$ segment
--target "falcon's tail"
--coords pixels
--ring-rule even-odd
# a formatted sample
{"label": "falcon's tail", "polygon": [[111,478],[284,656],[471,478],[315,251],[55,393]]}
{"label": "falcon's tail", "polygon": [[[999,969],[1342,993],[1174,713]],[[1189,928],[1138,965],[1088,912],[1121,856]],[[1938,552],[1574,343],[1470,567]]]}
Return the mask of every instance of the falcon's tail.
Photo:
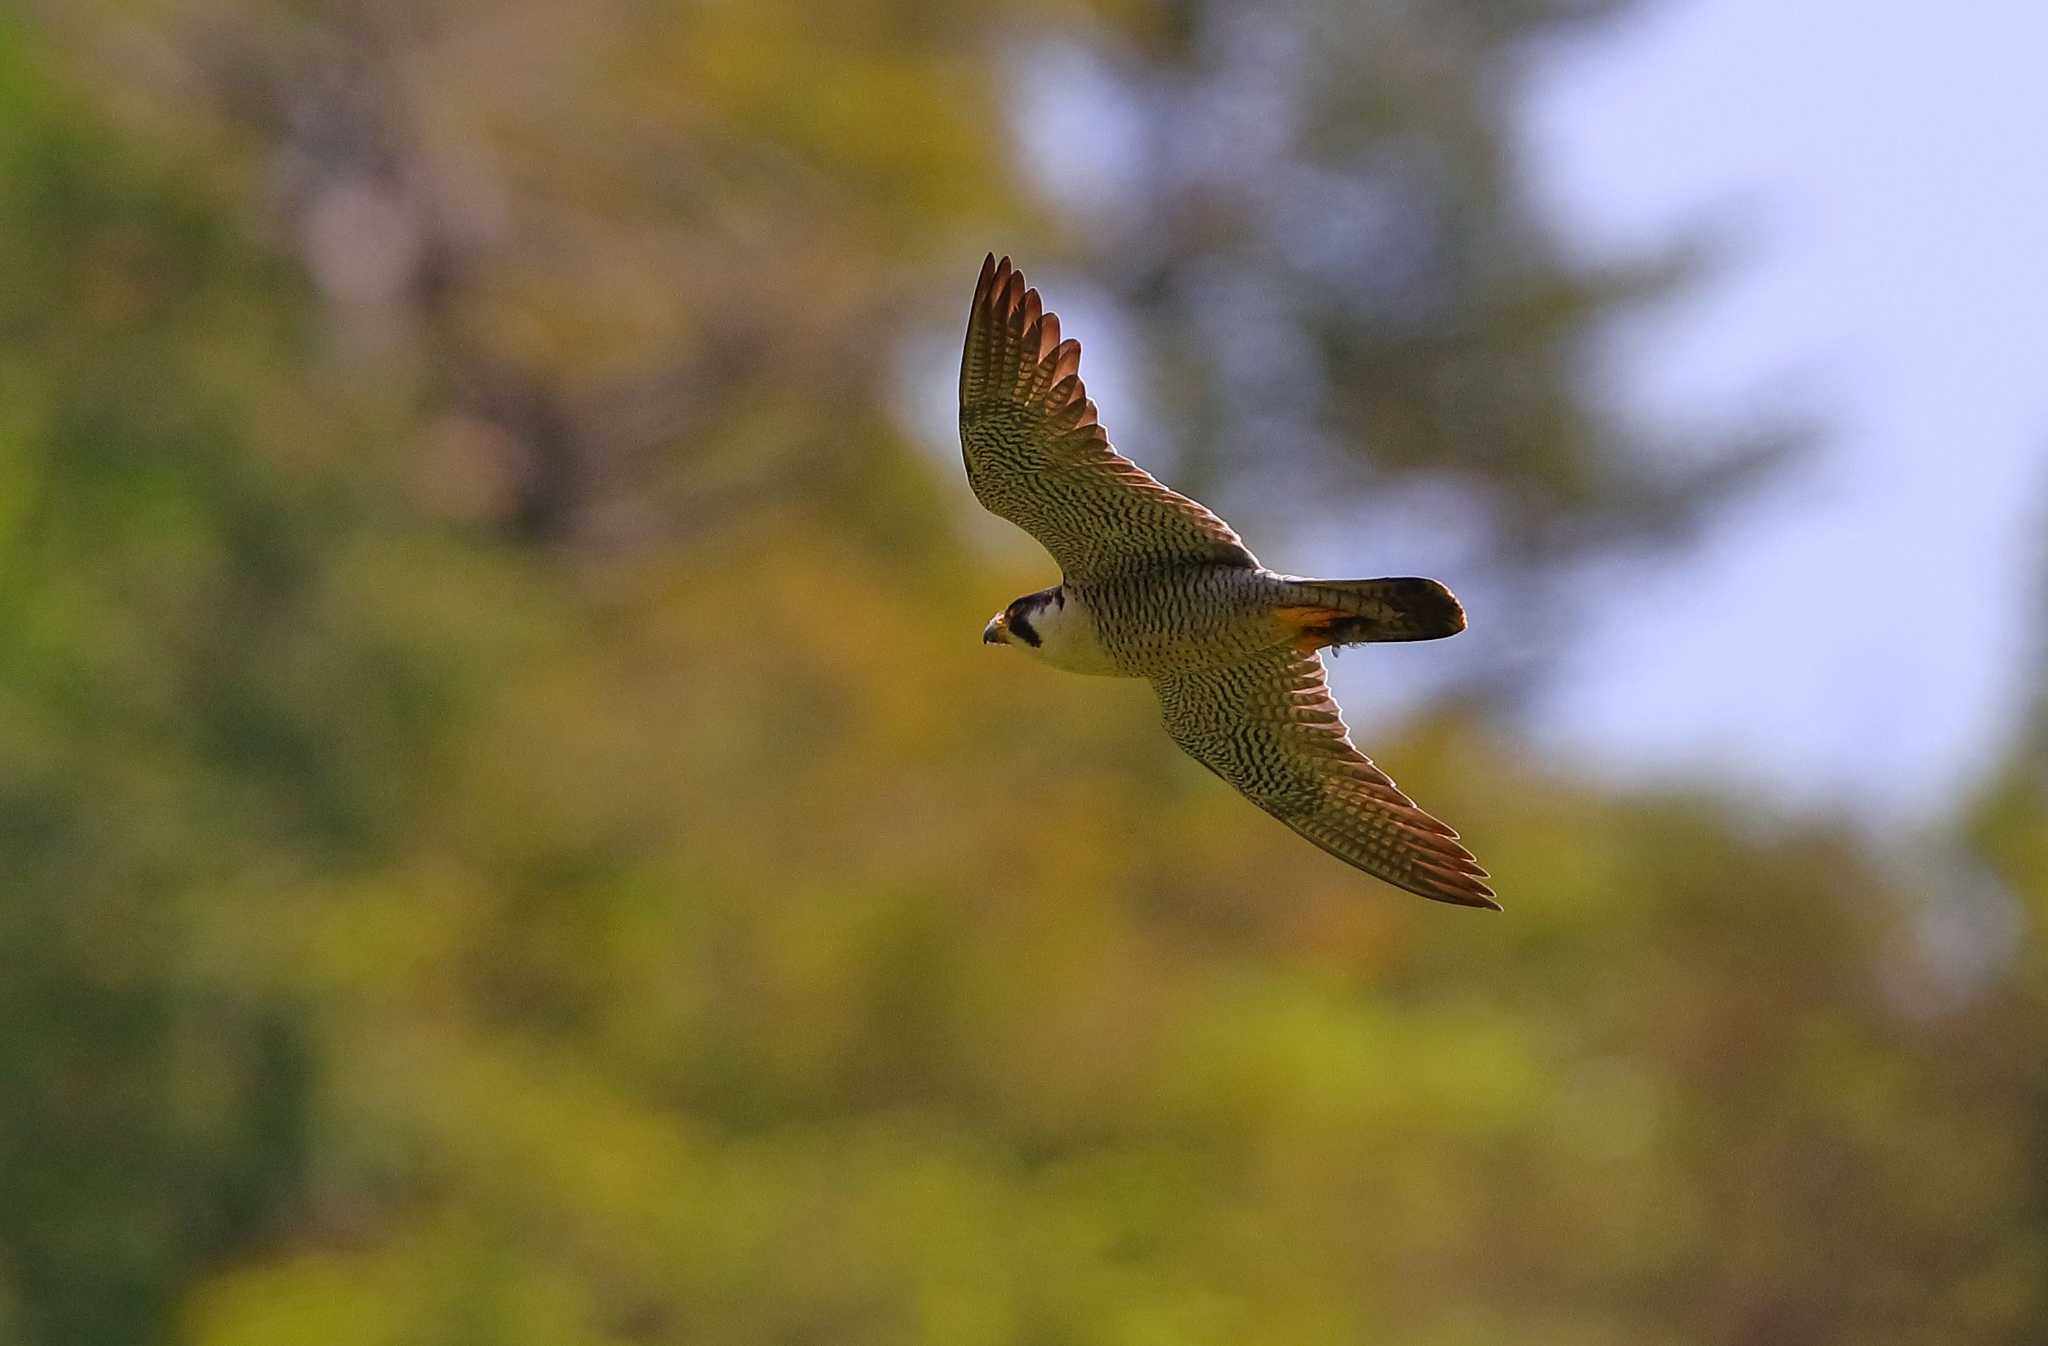
{"label": "falcon's tail", "polygon": [[1436,639],[1454,635],[1466,628],[1465,612],[1450,591],[1436,580],[1414,577],[1355,580],[1289,579],[1287,596],[1273,610],[1292,644],[1303,651],[1370,642],[1400,642]]}

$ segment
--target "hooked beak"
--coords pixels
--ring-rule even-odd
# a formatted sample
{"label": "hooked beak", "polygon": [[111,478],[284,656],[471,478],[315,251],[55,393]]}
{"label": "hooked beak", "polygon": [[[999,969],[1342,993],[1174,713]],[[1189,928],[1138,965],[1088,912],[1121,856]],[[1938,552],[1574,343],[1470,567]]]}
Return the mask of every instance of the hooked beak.
{"label": "hooked beak", "polygon": [[982,640],[984,644],[998,645],[1008,643],[1006,614],[1000,613],[989,621],[983,632]]}

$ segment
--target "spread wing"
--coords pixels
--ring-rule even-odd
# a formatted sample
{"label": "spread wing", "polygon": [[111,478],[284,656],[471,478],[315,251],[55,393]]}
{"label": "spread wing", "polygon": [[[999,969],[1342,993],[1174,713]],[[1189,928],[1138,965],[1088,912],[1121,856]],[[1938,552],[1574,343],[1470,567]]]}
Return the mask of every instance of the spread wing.
{"label": "spread wing", "polygon": [[999,265],[991,254],[983,266],[971,310],[961,368],[961,435],[969,483],[984,507],[1030,532],[1058,562],[1067,579],[1082,582],[1157,565],[1203,562],[1252,568],[1258,563],[1229,526],[1199,503],[1172,491],[1113,449],[1079,378],[1079,342],[1061,339],[1057,315],[1043,311],[1039,296],[1005,257]]}
{"label": "spread wing", "polygon": [[1394,885],[1433,900],[1498,910],[1484,870],[1458,841],[1456,832],[1415,806],[1380,769],[1354,747],[1328,690],[1320,658],[1280,647],[1234,665],[1189,671],[1154,680],[1167,730],[1180,747],[1270,813],[1331,854]]}

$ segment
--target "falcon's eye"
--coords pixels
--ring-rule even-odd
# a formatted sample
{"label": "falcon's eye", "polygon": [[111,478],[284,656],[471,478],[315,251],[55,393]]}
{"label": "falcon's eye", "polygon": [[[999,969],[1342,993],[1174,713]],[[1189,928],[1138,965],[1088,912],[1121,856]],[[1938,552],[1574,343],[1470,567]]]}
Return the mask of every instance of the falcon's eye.
{"label": "falcon's eye", "polygon": [[1033,648],[1038,648],[1041,644],[1041,637],[1030,624],[1022,609],[1012,609],[1006,624],[1008,630],[1016,638]]}

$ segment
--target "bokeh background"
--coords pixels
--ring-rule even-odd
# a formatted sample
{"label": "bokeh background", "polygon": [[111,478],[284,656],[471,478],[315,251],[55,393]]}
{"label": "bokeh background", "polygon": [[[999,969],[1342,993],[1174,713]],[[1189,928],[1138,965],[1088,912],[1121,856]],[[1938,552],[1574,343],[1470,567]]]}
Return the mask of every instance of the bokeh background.
{"label": "bokeh background", "polygon": [[[1011,5],[921,0],[17,0],[0,25],[0,1341],[46,1344],[775,1343],[2024,1343],[2048,1339],[2048,581],[2043,169],[2033,70],[2048,20],[2020,1],[1938,16],[1728,0],[1339,0]],[[1336,681],[1366,745],[1494,869],[1505,916],[1434,907],[1367,882],[1260,815],[1171,748],[1143,688],[1056,676],[979,645],[987,614],[1053,575],[1033,545],[973,505],[950,436],[958,331],[984,250],[1013,253],[1087,345],[1090,383],[1121,446],[1221,510],[1281,569],[1441,575],[1473,613],[1459,640],[1348,655]]]}

